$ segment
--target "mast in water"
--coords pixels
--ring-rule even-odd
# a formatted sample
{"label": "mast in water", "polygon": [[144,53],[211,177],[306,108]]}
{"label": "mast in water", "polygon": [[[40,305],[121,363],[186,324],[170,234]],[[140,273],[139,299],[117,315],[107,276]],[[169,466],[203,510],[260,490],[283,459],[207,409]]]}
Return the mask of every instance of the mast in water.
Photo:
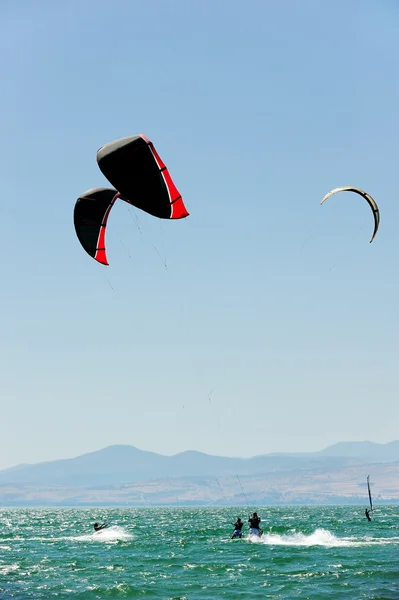
{"label": "mast in water", "polygon": [[369,474],[367,477],[367,481],[368,493],[370,505],[370,511],[373,511],[372,499],[370,487]]}

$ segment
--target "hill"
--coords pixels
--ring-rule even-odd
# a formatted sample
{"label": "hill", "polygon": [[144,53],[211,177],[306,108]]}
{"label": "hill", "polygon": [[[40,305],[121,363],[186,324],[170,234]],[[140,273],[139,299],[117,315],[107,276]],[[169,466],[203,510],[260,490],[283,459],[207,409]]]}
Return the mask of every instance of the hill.
{"label": "hill", "polygon": [[296,502],[354,501],[364,497],[365,481],[368,472],[379,479],[376,491],[381,500],[399,498],[399,486],[396,482],[399,474],[399,440],[385,444],[377,444],[370,442],[342,442],[315,453],[268,454],[247,459],[215,456],[189,450],[170,457],[142,450],[132,446],[115,445],[73,458],[33,464],[24,464],[0,471],[0,505],[33,504],[141,504],[151,503],[162,504],[242,503],[244,496],[239,484],[245,481],[245,489],[255,501],[269,503]]}
{"label": "hill", "polygon": [[104,484],[109,485],[151,480],[161,478],[168,478],[192,476],[214,476],[265,473],[281,470],[323,468],[327,465],[337,466],[351,464],[359,460],[359,455],[355,458],[350,456],[334,455],[330,456],[317,453],[302,455],[264,455],[247,459],[216,456],[194,451],[187,451],[171,456],[167,456],[141,450],[132,446],[114,445],[97,451],[81,455],[75,458],[52,461],[29,465],[25,464],[0,471],[0,483],[26,483],[75,486]]}

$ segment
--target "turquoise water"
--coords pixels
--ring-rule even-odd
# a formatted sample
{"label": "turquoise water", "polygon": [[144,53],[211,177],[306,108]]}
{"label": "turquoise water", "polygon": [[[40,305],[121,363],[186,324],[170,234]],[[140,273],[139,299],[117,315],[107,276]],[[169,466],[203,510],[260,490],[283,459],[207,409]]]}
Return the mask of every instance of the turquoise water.
{"label": "turquoise water", "polygon": [[[262,517],[264,539],[248,539],[248,531],[245,526],[245,539],[231,541],[232,523],[238,515],[247,520],[247,510],[242,508],[186,508],[0,509],[0,599],[37,600],[59,598],[89,599],[128,598],[190,600],[291,598],[352,600],[359,599],[399,600],[399,507],[388,506],[376,510],[371,524],[365,519],[362,507],[294,507],[264,508],[254,507]],[[108,519],[113,526],[99,534],[92,533],[92,523]]]}

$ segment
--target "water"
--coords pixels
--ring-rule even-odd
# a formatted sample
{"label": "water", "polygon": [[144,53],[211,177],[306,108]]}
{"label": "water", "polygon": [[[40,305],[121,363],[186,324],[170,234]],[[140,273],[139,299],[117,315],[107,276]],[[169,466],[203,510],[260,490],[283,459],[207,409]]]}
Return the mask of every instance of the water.
{"label": "water", "polygon": [[[71,598],[83,600],[106,599],[196,600],[239,599],[287,599],[392,600],[399,599],[399,507],[378,507],[370,524],[364,516],[363,507],[254,507],[263,518],[264,538],[249,539],[246,525],[243,540],[231,540],[232,524],[238,515],[246,522],[246,508],[182,508],[0,509],[0,600],[39,600]],[[92,523],[108,519],[113,526],[100,533],[93,533]]]}

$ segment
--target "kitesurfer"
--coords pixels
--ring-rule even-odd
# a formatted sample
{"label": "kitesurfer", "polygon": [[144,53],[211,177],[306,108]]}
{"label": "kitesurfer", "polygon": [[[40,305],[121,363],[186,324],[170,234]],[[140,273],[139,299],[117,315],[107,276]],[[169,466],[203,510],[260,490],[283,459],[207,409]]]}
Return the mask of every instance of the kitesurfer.
{"label": "kitesurfer", "polygon": [[257,535],[259,536],[263,534],[263,531],[261,530],[259,526],[261,521],[261,519],[257,514],[255,511],[250,518],[249,517],[248,521],[250,524],[250,535]]}
{"label": "kitesurfer", "polygon": [[100,525],[97,524],[99,523],[94,523],[94,529],[97,533],[98,532],[107,527],[108,527],[108,525],[104,523]]}
{"label": "kitesurfer", "polygon": [[371,520],[370,515],[370,513],[369,508],[368,510],[366,507],[365,512],[366,517],[370,523]]}
{"label": "kitesurfer", "polygon": [[233,539],[237,537],[242,538],[242,528],[244,523],[243,523],[239,517],[238,517],[235,523],[234,522],[234,527],[235,529],[233,533],[232,538]]}

